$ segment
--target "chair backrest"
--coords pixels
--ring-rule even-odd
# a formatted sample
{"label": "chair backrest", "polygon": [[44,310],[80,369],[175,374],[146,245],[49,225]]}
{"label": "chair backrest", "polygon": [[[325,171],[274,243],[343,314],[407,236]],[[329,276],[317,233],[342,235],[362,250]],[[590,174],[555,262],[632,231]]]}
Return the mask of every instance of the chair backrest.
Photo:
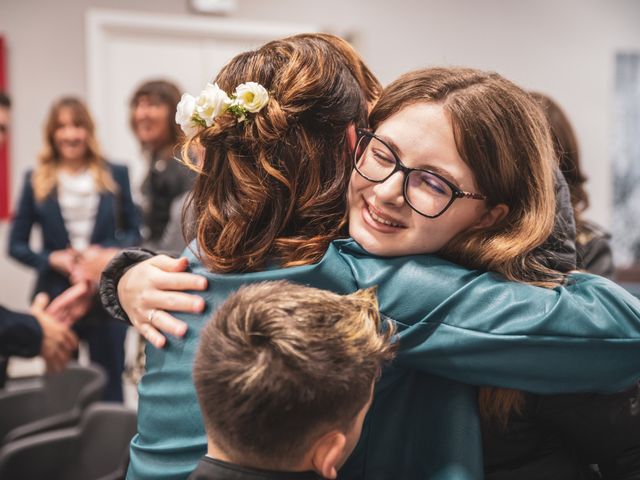
{"label": "chair backrest", "polygon": [[135,411],[118,404],[110,403],[95,403],[87,409],[82,421],[79,448],[73,461],[63,473],[63,479],[68,480],[76,480],[97,479],[117,471],[123,464],[128,452],[130,442],[136,431],[137,416]]}
{"label": "chair backrest", "polygon": [[62,373],[45,376],[45,387],[47,398],[47,404],[50,414],[66,411],[77,406],[81,411],[89,404],[100,399],[107,382],[107,376],[103,369],[97,365],[81,366],[72,362]]}
{"label": "chair backrest", "polygon": [[0,423],[0,440],[4,443],[10,442],[26,436],[58,428],[68,427],[78,422],[82,412],[88,404],[99,400],[105,387],[107,380],[106,374],[102,368],[97,366],[82,367],[76,364],[70,364],[62,373],[51,375],[46,375],[40,388],[35,387],[8,392],[0,395],[0,411],[6,412],[5,405],[12,413],[12,418]]}
{"label": "chair backrest", "polygon": [[39,434],[20,439],[5,445],[0,451],[0,479],[5,480],[39,480],[45,478],[49,480],[85,480],[96,479],[116,473],[121,468],[129,447],[129,443],[136,430],[136,412],[117,404],[95,403],[85,410],[80,424],[74,427]]}
{"label": "chair backrest", "polygon": [[46,415],[44,405],[45,399],[43,386],[37,387],[29,387],[14,391],[5,391],[0,394],[0,426],[0,442],[10,432],[14,429],[20,426],[41,418]]}
{"label": "chair backrest", "polygon": [[78,426],[69,428],[47,432],[26,437],[4,445],[0,450],[0,479],[5,480],[37,480],[41,479],[56,480],[63,480],[63,471],[69,463],[73,461],[73,457],[78,448],[80,434]]}

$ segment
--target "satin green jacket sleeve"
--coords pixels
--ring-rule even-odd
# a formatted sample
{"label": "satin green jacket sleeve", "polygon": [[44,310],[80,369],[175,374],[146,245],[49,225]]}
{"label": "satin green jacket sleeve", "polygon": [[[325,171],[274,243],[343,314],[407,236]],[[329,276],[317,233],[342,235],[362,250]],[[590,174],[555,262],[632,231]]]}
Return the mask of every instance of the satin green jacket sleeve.
{"label": "satin green jacket sleeve", "polygon": [[165,349],[147,348],[147,370],[139,386],[138,432],[132,441],[128,479],[185,480],[206,450],[206,437],[190,372],[202,325],[230,293],[246,283],[282,279],[343,293],[378,284],[381,311],[398,322],[400,345],[397,362],[383,372],[358,448],[341,472],[341,479],[383,478],[468,480],[481,477],[481,454],[479,428],[474,408],[475,390],[470,386],[434,378],[430,373],[473,384],[491,384],[540,392],[616,391],[634,382],[640,367],[640,303],[610,282],[590,275],[575,275],[570,287],[547,290],[504,281],[494,275],[470,271],[431,256],[384,259],[367,256],[352,240],[334,242],[318,264],[237,275],[216,275],[209,273],[189,254],[193,271],[208,276],[209,289],[199,293],[207,303],[207,311],[199,315],[177,315],[190,325],[184,338],[170,337]]}
{"label": "satin green jacket sleeve", "polygon": [[609,280],[589,274],[572,273],[566,286],[548,289],[503,280],[496,274],[468,270],[433,256],[424,255],[382,259],[368,255],[355,242],[345,240],[340,243],[341,254],[351,268],[359,288],[377,285],[381,312],[398,323],[400,344],[396,365],[417,369],[470,384],[500,386],[542,393],[589,392],[611,392],[621,390],[636,382],[640,372],[640,301]]}

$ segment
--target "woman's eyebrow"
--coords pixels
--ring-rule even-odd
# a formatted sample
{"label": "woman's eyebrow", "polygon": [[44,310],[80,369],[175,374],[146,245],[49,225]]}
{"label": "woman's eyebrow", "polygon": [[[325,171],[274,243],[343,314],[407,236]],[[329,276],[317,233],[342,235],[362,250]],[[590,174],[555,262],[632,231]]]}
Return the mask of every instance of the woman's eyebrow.
{"label": "woman's eyebrow", "polygon": [[[440,175],[454,184],[459,189],[460,182],[457,178],[448,171],[442,168],[431,164],[426,162],[424,163],[421,162],[419,167],[415,167],[417,168],[431,171]],[[384,135],[380,135],[376,134],[376,136],[385,142],[402,161],[403,154],[399,146],[390,138]]]}
{"label": "woman's eyebrow", "polygon": [[454,184],[458,189],[460,183],[458,179],[457,179],[448,171],[440,167],[430,164],[426,163],[418,168],[431,171],[440,175]]}
{"label": "woman's eyebrow", "polygon": [[383,135],[378,135],[376,134],[377,137],[384,141],[392,150],[397,156],[401,158],[402,154],[402,151],[398,145],[391,139],[390,138]]}

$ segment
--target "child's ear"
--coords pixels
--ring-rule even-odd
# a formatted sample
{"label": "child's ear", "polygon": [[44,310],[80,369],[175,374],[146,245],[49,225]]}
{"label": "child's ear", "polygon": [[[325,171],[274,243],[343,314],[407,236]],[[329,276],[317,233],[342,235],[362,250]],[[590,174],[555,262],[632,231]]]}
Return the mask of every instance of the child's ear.
{"label": "child's ear", "polygon": [[508,215],[509,211],[509,207],[505,204],[498,204],[485,212],[481,217],[479,221],[471,228],[476,229],[483,229],[488,228],[498,223]]}
{"label": "child's ear", "polygon": [[334,430],[322,436],[314,445],[311,460],[314,470],[324,478],[329,479],[333,479],[337,478],[337,470],[343,459],[344,451],[346,443],[346,438],[344,433]]}

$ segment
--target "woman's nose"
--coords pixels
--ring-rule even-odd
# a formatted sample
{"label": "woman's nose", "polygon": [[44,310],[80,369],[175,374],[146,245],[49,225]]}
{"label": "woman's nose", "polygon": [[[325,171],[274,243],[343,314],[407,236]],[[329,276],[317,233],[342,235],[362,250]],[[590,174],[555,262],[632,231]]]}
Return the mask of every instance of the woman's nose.
{"label": "woman's nose", "polygon": [[68,126],[64,126],[66,127],[62,127],[59,133],[59,134],[62,138],[67,139],[73,135],[73,128]]}
{"label": "woman's nose", "polygon": [[148,113],[152,110],[151,109],[149,105],[138,105],[136,108],[136,113],[135,111],[136,116],[141,117],[145,117],[150,114]]}
{"label": "woman's nose", "polygon": [[376,195],[383,203],[399,207],[405,203],[403,191],[404,185],[404,172],[398,171],[383,182],[375,185],[374,192]]}
{"label": "woman's nose", "polygon": [[139,119],[144,117],[147,113],[147,108],[143,106],[137,106],[134,111],[133,117],[136,119]]}
{"label": "woman's nose", "polygon": [[74,139],[80,135],[81,130],[79,127],[71,126],[73,127],[69,127],[64,130],[64,137],[68,139]]}

